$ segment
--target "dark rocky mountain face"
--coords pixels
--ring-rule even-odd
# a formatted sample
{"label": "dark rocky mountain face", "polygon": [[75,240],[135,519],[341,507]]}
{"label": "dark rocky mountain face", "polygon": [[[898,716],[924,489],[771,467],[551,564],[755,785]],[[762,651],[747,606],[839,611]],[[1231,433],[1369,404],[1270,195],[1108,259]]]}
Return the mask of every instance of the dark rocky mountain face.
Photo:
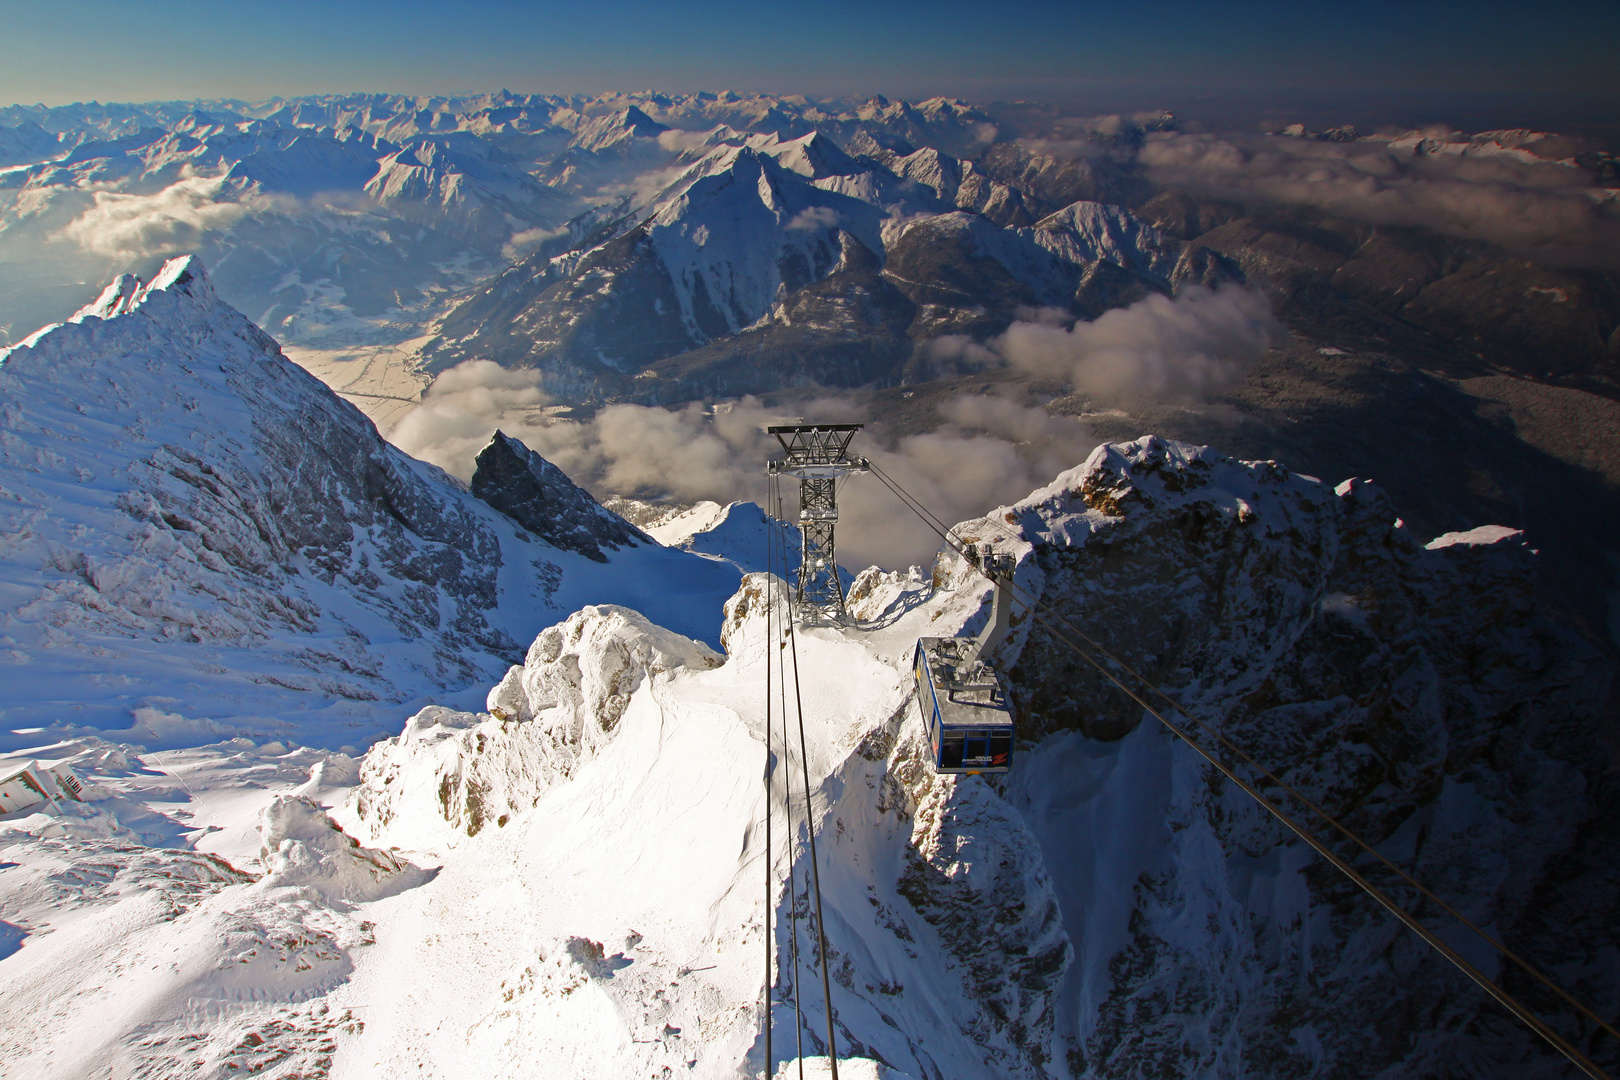
{"label": "dark rocky mountain face", "polygon": [[473,494],[557,548],[577,552],[600,563],[608,560],[601,548],[615,549],[653,541],[642,532],[599,504],[552,463],[517,440],[497,431],[478,456],[470,487]]}
{"label": "dark rocky mountain face", "polygon": [[[1600,648],[1615,648],[1606,596],[1615,586],[1605,538],[1620,527],[1620,463],[1602,448],[1620,440],[1620,360],[1611,341],[1619,330],[1612,271],[1540,265],[1480,242],[1462,241],[1417,229],[1361,225],[1309,210],[1248,207],[1181,192],[1163,192],[1142,205],[1140,215],[1169,233],[1222,252],[1267,292],[1293,337],[1273,348],[1227,398],[1236,414],[1130,406],[1131,418],[1088,417],[1099,436],[1124,439],[1151,430],[1183,440],[1216,444],[1245,458],[1274,459],[1321,477],[1372,476],[1388,489],[1412,527],[1425,537],[1491,520],[1523,529],[1543,555],[1536,567],[1544,598]],[[1076,397],[1052,407],[1084,413],[1094,407]],[[1608,712],[1620,721],[1620,700]]]}
{"label": "dark rocky mountain face", "polygon": [[653,404],[767,393],[787,387],[889,385],[899,382],[916,346],[910,334],[918,307],[882,270],[878,257],[856,238],[839,230],[840,261],[828,275],[782,298],[762,325],[651,364],[626,393],[633,400]]}
{"label": "dark rocky mountain face", "polygon": [[[1620,880],[1611,861],[1617,789],[1596,724],[1615,667],[1544,614],[1535,600],[1533,555],[1518,532],[1489,527],[1419,545],[1377,486],[1351,480],[1334,489],[1270,462],[1240,463],[1198,448],[1149,439],[1101,448],[1091,461],[997,518],[963,526],[963,537],[1030,544],[1020,575],[1038,595],[1045,620],[1064,619],[1101,641],[1225,739],[1345,824],[1602,1013],[1615,1007],[1611,960],[1620,913]],[[1148,832],[1165,845],[1134,882],[1124,946],[1084,997],[1096,1013],[1057,1026],[1081,1033],[1069,1065],[1083,1075],[1146,1075],[1166,1057],[1247,1074],[1372,1076],[1387,1068],[1438,1076],[1557,1074],[1557,1057],[1345,879],[1304,853],[1280,825],[1211,771],[1202,769],[1113,796],[1142,802]],[[1011,672],[1022,738],[1055,748],[1071,728],[1103,742],[1122,739],[1142,754],[1168,737],[1134,704],[1041,626],[1024,619],[1027,638]],[[1005,794],[1025,810],[1054,867],[1070,855],[1044,791],[1012,784]],[[1103,905],[1101,884],[1079,882],[1058,895],[1068,925]],[[1518,973],[1502,973],[1505,984],[1551,1016],[1568,1011]],[[1159,702],[1154,703],[1230,763],[1237,753]],[[1330,836],[1325,824],[1248,770],[1292,814]],[[1418,898],[1367,862],[1368,874],[1410,906]],[[1304,908],[1285,898],[1292,880],[1310,898]],[[1439,911],[1419,906],[1431,926],[1445,921]],[[1190,1010],[1205,1018],[1195,1031],[1185,1023]],[[1596,1050],[1613,1068],[1615,1046]],[[1308,1051],[1296,1032],[1314,1031]]]}

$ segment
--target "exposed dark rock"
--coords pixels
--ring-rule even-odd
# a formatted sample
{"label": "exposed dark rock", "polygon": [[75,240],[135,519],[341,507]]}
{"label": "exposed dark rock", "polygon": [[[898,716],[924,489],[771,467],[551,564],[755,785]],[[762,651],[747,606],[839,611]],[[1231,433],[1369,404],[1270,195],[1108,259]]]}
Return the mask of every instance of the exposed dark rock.
{"label": "exposed dark rock", "polygon": [[[1542,380],[1620,396],[1620,290],[1612,271],[1541,265],[1480,242],[1456,240],[1420,229],[1356,224],[1304,208],[1269,209],[1222,221],[1195,240],[1230,257],[1275,297],[1282,316],[1318,320],[1353,300],[1428,331],[1459,354]],[[1206,202],[1168,192],[1143,205],[1144,214],[1183,229],[1205,222]],[[1208,221],[1221,220],[1228,211],[1208,211]]]}
{"label": "exposed dark rock", "polygon": [[1611,394],[1620,394],[1620,356],[1609,348],[1609,339],[1620,324],[1620,293],[1603,275],[1588,271],[1550,267],[1492,254],[1475,258],[1424,288],[1416,297],[1399,309],[1402,316],[1493,362],[1549,382],[1573,377],[1581,384],[1602,383]]}
{"label": "exposed dark rock", "polygon": [[1240,204],[1199,196],[1176,190],[1167,190],[1158,193],[1134,209],[1136,215],[1166,234],[1189,242],[1225,223],[1247,216],[1244,207]]}
{"label": "exposed dark rock", "polygon": [[[1594,1005],[1611,1015],[1620,989],[1614,964],[1620,897],[1613,868],[1614,785],[1596,725],[1614,667],[1543,613],[1535,599],[1533,553],[1517,532],[1490,528],[1425,547],[1412,537],[1378,487],[1354,480],[1333,489],[1267,461],[1246,463],[1151,438],[1108,447],[1054,493],[1018,504],[1002,523],[1034,546],[1024,572],[1040,584],[1042,611],[1083,628],[1214,729]],[[1110,965],[1111,988],[1079,1055],[1095,1074],[1143,1075],[1165,1058],[1265,1075],[1531,1075],[1561,1060],[1342,878],[1315,861],[1301,872],[1313,912],[1304,922],[1253,911],[1249,884],[1232,886],[1232,911],[1213,901],[1198,844],[1216,842],[1233,881],[1296,843],[1285,830],[1211,774],[1168,802],[1171,858],[1137,881],[1127,944]],[[1070,727],[1109,741],[1155,721],[1037,625],[1011,672],[1022,737],[1032,740]],[[1181,929],[1190,905],[1237,941]],[[1232,760],[1207,729],[1192,728],[1203,744]],[[1592,1043],[1593,1052],[1612,1069],[1616,1047]],[[1292,1032],[1310,1027],[1314,1050],[1303,1052]],[[1196,1032],[1185,1023],[1193,1006],[1204,1020]]]}
{"label": "exposed dark rock", "polygon": [[636,400],[654,403],[766,393],[798,385],[848,386],[893,384],[912,355],[915,344],[907,334],[918,308],[897,285],[882,274],[878,257],[853,236],[839,229],[842,256],[831,274],[786,296],[774,308],[769,323],[651,364],[631,396]]}
{"label": "exposed dark rock", "polygon": [[926,220],[907,228],[890,249],[884,275],[918,307],[910,332],[915,339],[924,340],[946,334],[961,334],[983,339],[1004,330],[1014,319],[1019,308],[1067,305],[1079,282],[1080,268],[1059,258],[1022,236],[1005,232],[980,217],[959,213]]}
{"label": "exposed dark rock", "polygon": [[598,562],[608,561],[602,549],[653,542],[643,532],[599,504],[549,461],[517,440],[497,430],[488,445],[479,453],[471,483],[472,493],[558,548],[578,552]]}

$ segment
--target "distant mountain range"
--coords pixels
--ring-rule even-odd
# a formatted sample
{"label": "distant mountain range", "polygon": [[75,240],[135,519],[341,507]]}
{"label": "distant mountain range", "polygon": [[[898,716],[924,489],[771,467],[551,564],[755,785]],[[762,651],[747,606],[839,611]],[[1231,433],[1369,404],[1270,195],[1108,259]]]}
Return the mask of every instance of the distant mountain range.
{"label": "distant mountain range", "polygon": [[[193,250],[206,261],[219,294],[290,348],[398,347],[424,378],[471,358],[537,370],[551,400],[588,411],[612,400],[662,404],[833,386],[870,394],[900,431],[938,425],[934,404],[964,388],[1011,387],[1116,439],[1155,430],[1336,476],[1377,472],[1428,535],[1487,519],[1539,530],[1562,594],[1594,631],[1607,625],[1602,595],[1579,582],[1612,579],[1591,521],[1620,524],[1608,415],[1620,387],[1620,170],[1610,149],[1553,132],[1285,128],[1270,134],[1187,131],[1168,113],[1086,118],[1023,106],[730,94],[541,96],[501,92],[471,96],[329,95],[280,100],[0,108],[0,333],[11,342],[89,302],[100,282]],[[1153,399],[1120,402],[1006,369],[992,346],[1019,321],[1084,322],[1148,298],[1226,282],[1260,289],[1294,336],[1226,399],[1236,412],[1187,411]],[[1416,429],[1446,465],[1440,483],[1390,460]]]}

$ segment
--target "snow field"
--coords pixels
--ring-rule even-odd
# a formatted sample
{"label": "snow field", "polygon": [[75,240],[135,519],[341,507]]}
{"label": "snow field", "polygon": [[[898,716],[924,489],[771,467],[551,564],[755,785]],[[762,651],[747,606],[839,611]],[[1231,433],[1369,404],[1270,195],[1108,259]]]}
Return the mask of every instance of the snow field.
{"label": "snow field", "polygon": [[[234,849],[231,862],[193,848],[193,843],[237,836],[273,797],[273,785],[287,790],[311,772],[326,773],[327,754],[241,740],[178,754],[171,773],[108,743],[51,747],[90,779],[86,802],[0,822],[0,917],[22,931],[20,946],[0,964],[0,1051],[7,1077],[165,1075],[195,1070],[271,1068],[265,1075],[317,1072],[329,1062],[338,1029],[356,1018],[330,1009],[323,997],[353,971],[352,953],[368,941],[371,927],[349,904],[333,902],[309,883],[335,854],[344,859],[351,846],[310,803],[293,801],[304,839],[282,846],[285,859],[262,878],[256,860]],[[314,855],[325,831],[327,859]]]}
{"label": "snow field", "polygon": [[[508,718],[429,707],[357,765],[345,755],[246,739],[151,754],[86,736],[53,752],[75,762],[96,799],[71,816],[1,822],[0,916],[26,935],[0,967],[0,1016],[20,1075],[87,1076],[258,1069],[260,1075],[578,1076],[729,1077],[763,1073],[765,662],[798,664],[806,743],[800,754],[794,688],[785,686],[791,741],[782,745],[782,685],[772,698],[774,939],[773,1056],[779,1069],[825,1052],[823,1003],[808,878],[802,769],[810,772],[842,1075],[906,1078],[1024,1075],[1016,1050],[983,1007],[984,976],[961,943],[972,938],[976,866],[1030,845],[1008,807],[981,778],[935,778],[927,767],[909,684],[910,648],[919,632],[948,633],[979,616],[987,592],[973,587],[935,591],[919,571],[863,574],[852,596],[860,629],[801,629],[790,648],[767,638],[763,598],[782,583],[751,573],[726,607],[725,658],[624,608],[589,606],[545,633],[487,699]],[[1045,897],[1044,871],[1014,857],[1014,877],[995,884]],[[1016,925],[1009,932],[1039,944],[1042,927]]]}

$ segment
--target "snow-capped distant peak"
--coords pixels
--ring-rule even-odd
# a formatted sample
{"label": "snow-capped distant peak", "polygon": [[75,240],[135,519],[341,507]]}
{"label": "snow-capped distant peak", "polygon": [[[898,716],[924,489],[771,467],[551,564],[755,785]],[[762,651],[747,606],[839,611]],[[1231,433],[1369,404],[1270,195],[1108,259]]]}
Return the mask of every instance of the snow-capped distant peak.
{"label": "snow-capped distant peak", "polygon": [[82,308],[70,318],[69,322],[81,322],[88,317],[109,318],[129,311],[145,287],[137,275],[123,274],[114,279],[93,302]]}
{"label": "snow-capped distant peak", "polygon": [[630,106],[615,112],[589,120],[580,126],[573,144],[577,148],[595,152],[615,146],[629,139],[640,138],[652,139],[670,129],[665,125],[658,123],[636,106]]}

